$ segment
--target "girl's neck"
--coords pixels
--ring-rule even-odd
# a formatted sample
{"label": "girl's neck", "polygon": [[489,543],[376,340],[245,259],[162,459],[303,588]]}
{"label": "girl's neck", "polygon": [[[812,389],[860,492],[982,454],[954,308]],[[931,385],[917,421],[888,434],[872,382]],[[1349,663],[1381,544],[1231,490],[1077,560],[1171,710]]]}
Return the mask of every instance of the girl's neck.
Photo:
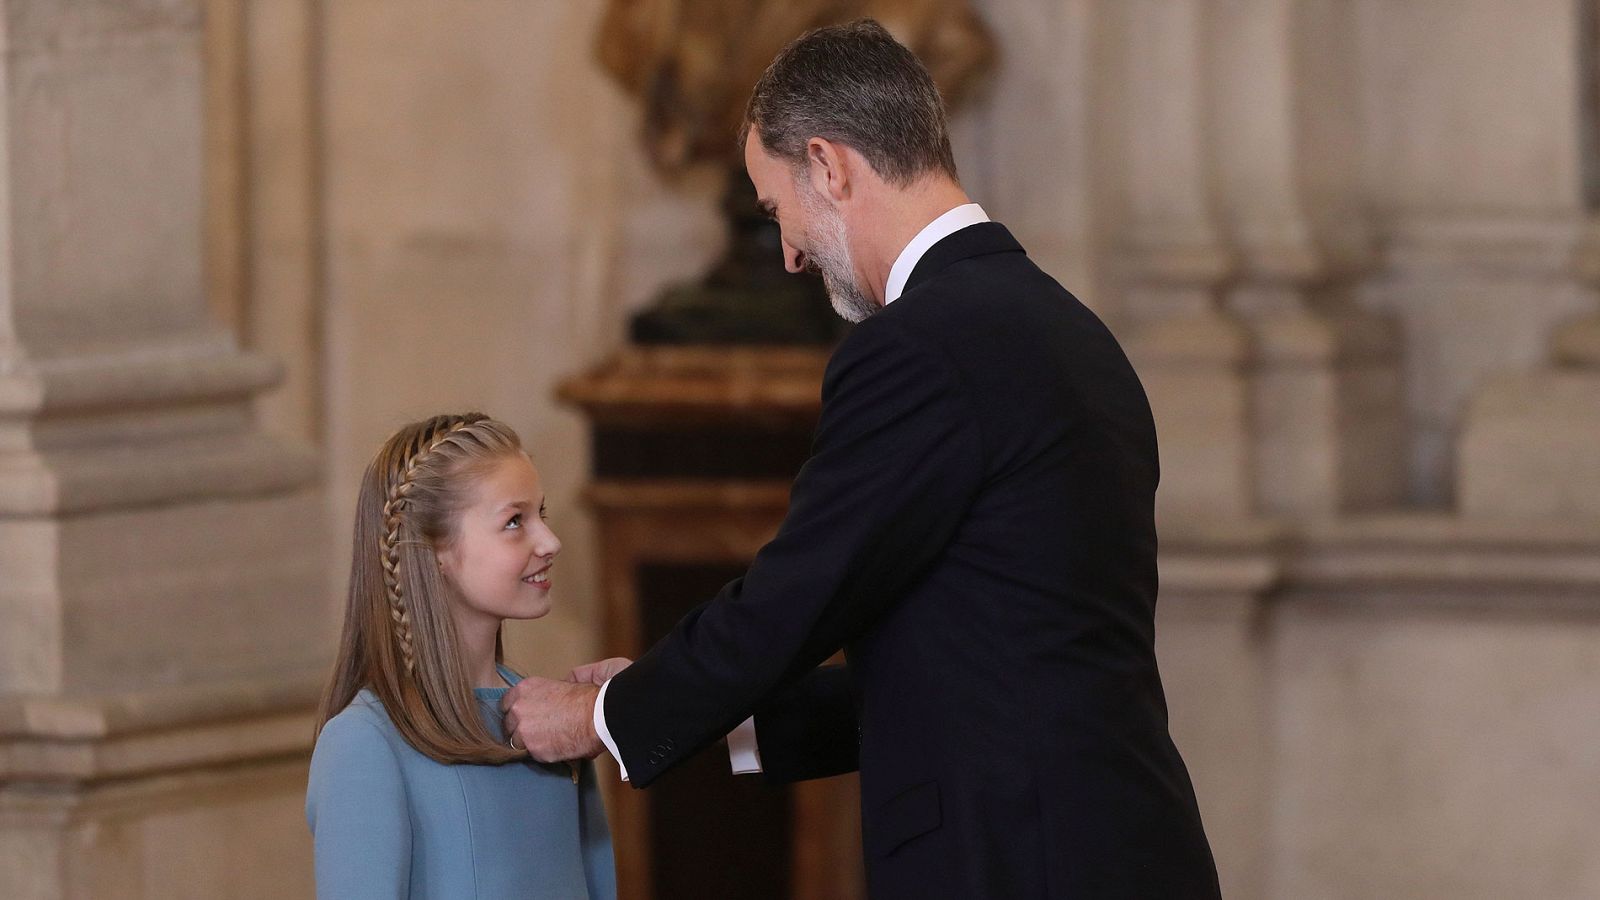
{"label": "girl's neck", "polygon": [[494,688],[505,687],[506,683],[500,675],[495,654],[501,623],[498,619],[458,616],[456,621],[458,635],[461,645],[463,669],[474,688]]}

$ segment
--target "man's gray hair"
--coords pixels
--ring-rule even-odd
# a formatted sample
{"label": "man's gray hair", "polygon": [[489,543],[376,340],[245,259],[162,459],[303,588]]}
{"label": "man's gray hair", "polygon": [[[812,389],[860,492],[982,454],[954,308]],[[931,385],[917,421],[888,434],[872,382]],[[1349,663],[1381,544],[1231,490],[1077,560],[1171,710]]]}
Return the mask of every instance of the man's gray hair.
{"label": "man's gray hair", "polygon": [[741,150],[753,125],[766,152],[797,167],[805,163],[807,143],[816,136],[858,150],[882,179],[901,188],[930,172],[942,172],[953,179],[957,177],[942,100],[930,74],[914,54],[873,19],[861,19],[848,24],[817,28],[799,37],[782,49],[753,89],[739,137]]}

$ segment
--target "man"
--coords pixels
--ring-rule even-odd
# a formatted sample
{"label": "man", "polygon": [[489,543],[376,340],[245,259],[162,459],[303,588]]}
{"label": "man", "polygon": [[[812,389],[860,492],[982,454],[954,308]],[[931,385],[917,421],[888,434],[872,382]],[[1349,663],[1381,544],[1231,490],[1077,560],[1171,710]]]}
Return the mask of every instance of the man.
{"label": "man", "polygon": [[[753,714],[760,762],[768,776],[783,781],[860,769],[867,882],[873,898],[1217,897],[1217,878],[1187,772],[1172,742],[1154,654],[1156,437],[1145,394],[1116,341],[1092,313],[1031,263],[1012,236],[967,198],[957,179],[939,96],[922,65],[874,22],[809,32],[782,51],[754,89],[745,134],[745,162],[763,205],[780,224],[788,269],[820,269],[838,313],[859,324],[829,362],[813,453],[794,484],[787,519],[749,569],[631,666],[601,664],[582,672],[605,686],[526,680],[506,696],[507,724],[538,759],[552,761],[610,750],[637,788],[649,783]],[[842,646],[848,666],[815,668]]]}

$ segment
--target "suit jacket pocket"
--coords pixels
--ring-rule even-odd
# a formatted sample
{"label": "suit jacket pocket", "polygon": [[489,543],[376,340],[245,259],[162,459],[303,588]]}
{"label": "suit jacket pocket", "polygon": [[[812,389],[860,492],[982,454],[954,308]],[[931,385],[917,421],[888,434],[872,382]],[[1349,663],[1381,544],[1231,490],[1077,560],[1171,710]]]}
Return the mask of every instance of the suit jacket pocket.
{"label": "suit jacket pocket", "polygon": [[874,856],[883,857],[891,854],[908,841],[937,829],[943,823],[939,789],[937,781],[927,781],[905,789],[880,806],[868,826],[868,846]]}

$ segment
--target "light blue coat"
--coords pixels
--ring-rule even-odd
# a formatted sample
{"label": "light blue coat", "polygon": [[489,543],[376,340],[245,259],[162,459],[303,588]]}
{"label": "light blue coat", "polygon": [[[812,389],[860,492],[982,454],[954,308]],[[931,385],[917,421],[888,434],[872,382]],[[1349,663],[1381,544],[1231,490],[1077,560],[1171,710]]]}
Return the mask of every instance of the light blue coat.
{"label": "light blue coat", "polygon": [[[567,765],[545,766],[531,761],[501,765],[445,765],[434,761],[407,745],[372,692],[363,690],[345,709],[331,719],[319,734],[311,765],[305,812],[314,838],[317,895],[326,900],[429,898],[436,900],[538,898],[557,900],[614,900],[616,893],[612,846],[592,764],[583,763],[577,785]],[[499,702],[506,689],[475,690],[492,734],[503,736]],[[518,676],[502,668],[502,675],[514,684]]]}

